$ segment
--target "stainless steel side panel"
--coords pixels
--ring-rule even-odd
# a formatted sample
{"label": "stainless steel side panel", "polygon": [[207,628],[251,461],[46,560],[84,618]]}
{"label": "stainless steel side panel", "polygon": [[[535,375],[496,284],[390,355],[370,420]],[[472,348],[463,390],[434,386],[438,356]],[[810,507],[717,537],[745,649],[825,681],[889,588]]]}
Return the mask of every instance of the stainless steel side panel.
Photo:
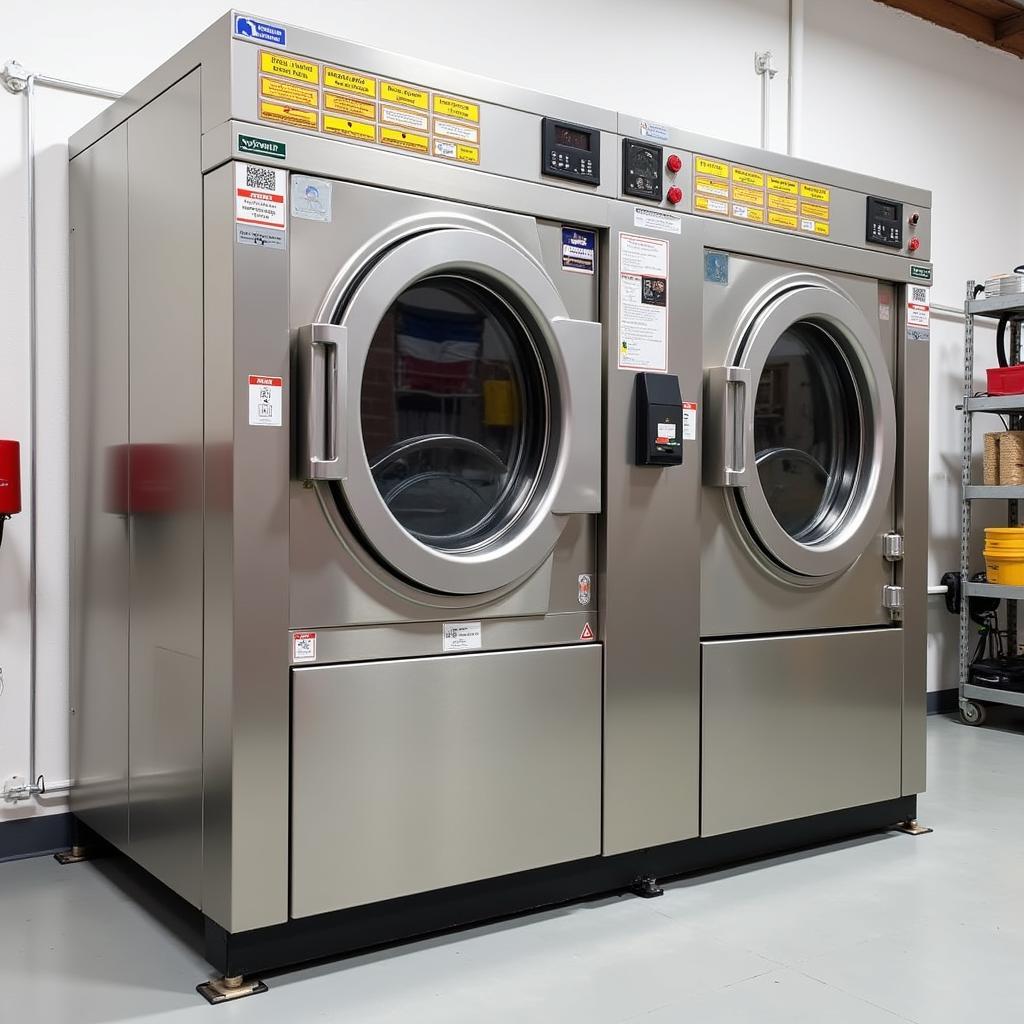
{"label": "stainless steel side panel", "polygon": [[[204,601],[203,838],[203,912],[232,933],[281,922],[287,919],[288,851],[288,503],[284,483],[289,477],[289,429],[291,383],[289,363],[287,251],[234,243],[234,167],[230,163],[204,177],[205,284],[204,451],[206,508]],[[283,378],[282,427],[248,425],[248,375],[252,373]]]}
{"label": "stainless steel side panel", "polygon": [[901,794],[900,736],[903,677],[903,640],[900,628],[702,642],[702,788],[701,835],[709,836],[897,797]]}
{"label": "stainless steel side panel", "polygon": [[200,171],[200,76],[197,70],[157,98],[128,122],[129,197],[129,390],[131,469],[130,499],[131,589],[129,726],[130,768],[130,855],[189,902],[199,905],[202,828],[202,342],[202,177]]}
{"label": "stainless steel side panel", "polygon": [[897,565],[896,582],[904,586],[904,613],[902,631],[904,642],[904,670],[902,753],[902,794],[922,793],[926,788],[927,641],[928,505],[929,363],[929,343],[906,340],[905,290],[913,285],[896,286],[884,285],[882,298],[889,299],[900,321],[897,391],[898,413],[901,426],[900,460],[897,469],[901,485],[897,495],[897,528],[904,536],[904,558]]}
{"label": "stainless steel side panel", "polygon": [[124,852],[128,847],[128,521],[123,502],[127,487],[128,415],[128,185],[127,130],[123,125],[71,162],[69,171],[71,246],[70,447],[71,656],[70,707],[71,777],[76,781],[69,800],[72,810],[88,825]]}
{"label": "stainless steel side panel", "polygon": [[301,917],[599,854],[601,833],[601,654],[597,645],[293,669],[291,914]]}

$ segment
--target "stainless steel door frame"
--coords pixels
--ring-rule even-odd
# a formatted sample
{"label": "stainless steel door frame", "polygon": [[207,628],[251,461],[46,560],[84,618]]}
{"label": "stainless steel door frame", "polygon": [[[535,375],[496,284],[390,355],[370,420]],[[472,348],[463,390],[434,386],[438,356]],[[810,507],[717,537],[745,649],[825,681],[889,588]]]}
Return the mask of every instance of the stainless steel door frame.
{"label": "stainless steel door frame", "polygon": [[[786,275],[753,297],[737,327],[731,348],[734,364],[708,369],[706,392],[709,418],[716,426],[706,434],[705,482],[735,489],[735,499],[742,508],[742,520],[768,555],[794,576],[818,579],[841,573],[858,559],[875,533],[892,491],[897,437],[893,384],[877,333],[854,302],[819,274]],[[831,328],[854,377],[864,427],[856,483],[837,527],[828,531],[823,540],[806,545],[793,537],[777,522],[757,473],[753,426],[755,393],[771,351],[785,330],[799,322],[819,322]]]}
{"label": "stainless steel door frame", "polygon": [[[299,469],[319,479],[337,479],[352,515],[373,548],[394,570],[436,592],[473,595],[501,589],[535,570],[553,548],[565,524],[565,515],[600,511],[601,442],[591,426],[600,418],[601,386],[600,359],[601,325],[569,319],[556,289],[544,269],[522,249],[494,235],[471,229],[443,227],[406,237],[367,268],[357,268],[355,290],[340,301],[332,348],[339,350],[336,373],[331,374],[325,397],[336,394],[336,406],[322,413],[307,410],[307,430],[324,421],[341,447]],[[499,284],[526,313],[553,371],[554,394],[549,398],[551,424],[547,460],[537,487],[542,491],[500,540],[468,551],[440,550],[415,538],[393,516],[374,479],[364,446],[358,389],[371,342],[388,309],[406,288],[430,275],[461,274],[481,282]],[[328,363],[309,355],[302,360],[311,370],[306,392],[312,397]],[[319,350],[325,343],[310,330],[308,339],[300,334],[300,343]],[[348,281],[339,281],[333,291],[344,294]]]}

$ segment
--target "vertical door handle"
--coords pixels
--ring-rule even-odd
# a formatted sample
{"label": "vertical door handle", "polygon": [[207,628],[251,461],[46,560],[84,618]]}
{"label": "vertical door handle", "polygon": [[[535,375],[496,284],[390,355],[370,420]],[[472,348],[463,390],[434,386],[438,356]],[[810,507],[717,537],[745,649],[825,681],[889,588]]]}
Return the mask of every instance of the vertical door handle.
{"label": "vertical door handle", "polygon": [[346,374],[345,351],[346,329],[332,324],[314,323],[301,327],[298,332],[299,383],[301,388],[299,438],[299,472],[306,479],[344,479],[347,469],[343,445],[339,444],[339,423],[341,399],[345,392]]}
{"label": "vertical door handle", "polygon": [[734,487],[745,486],[749,481],[752,468],[747,461],[747,439],[752,426],[753,391],[751,370],[738,366],[723,366],[708,369],[706,379],[706,407],[711,414],[705,429],[705,482],[711,486]]}

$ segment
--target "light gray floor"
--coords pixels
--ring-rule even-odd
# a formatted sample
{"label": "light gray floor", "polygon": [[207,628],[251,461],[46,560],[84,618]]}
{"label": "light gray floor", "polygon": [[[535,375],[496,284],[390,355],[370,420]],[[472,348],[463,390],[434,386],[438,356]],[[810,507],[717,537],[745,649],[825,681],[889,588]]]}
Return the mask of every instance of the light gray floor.
{"label": "light gray floor", "polygon": [[982,729],[968,729],[949,719],[930,720],[930,790],[920,803],[919,816],[937,832],[917,839],[895,833],[866,838],[673,884],[662,899],[614,898],[517,919],[391,950],[271,976],[269,994],[210,1008],[193,991],[208,967],[173,931],[130,898],[109,872],[92,863],[62,868],[49,857],[0,865],[0,1021],[37,1024],[156,1020],[170,1024],[207,1020],[300,1024],[315,1021],[491,1024],[495,1022],[667,1022],[777,1024],[914,1021],[920,1024],[1020,1019],[1024,1006],[1024,812],[1024,716],[1004,710]]}

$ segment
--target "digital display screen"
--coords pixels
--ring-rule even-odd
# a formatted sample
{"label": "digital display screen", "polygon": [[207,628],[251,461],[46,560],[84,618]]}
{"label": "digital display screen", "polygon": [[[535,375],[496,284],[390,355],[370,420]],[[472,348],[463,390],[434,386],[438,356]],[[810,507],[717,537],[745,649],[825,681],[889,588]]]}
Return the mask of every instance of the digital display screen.
{"label": "digital display screen", "polygon": [[876,201],[874,205],[874,213],[877,218],[888,220],[897,220],[897,214],[895,205]]}
{"label": "digital display screen", "polygon": [[561,125],[556,125],[554,129],[554,140],[556,144],[562,145],[587,151],[591,150],[591,133],[571,128]]}

